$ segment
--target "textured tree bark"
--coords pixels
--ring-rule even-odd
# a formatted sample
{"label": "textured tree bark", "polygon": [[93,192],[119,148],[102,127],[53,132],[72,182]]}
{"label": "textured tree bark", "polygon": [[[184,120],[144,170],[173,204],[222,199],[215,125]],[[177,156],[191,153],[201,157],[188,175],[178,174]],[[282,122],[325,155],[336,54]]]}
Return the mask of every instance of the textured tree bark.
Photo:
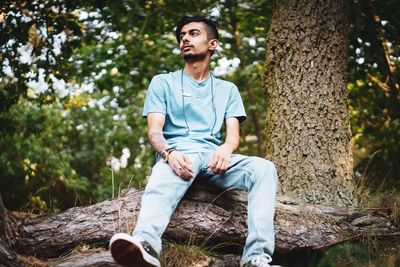
{"label": "textured tree bark", "polygon": [[17,257],[16,253],[11,249],[9,247],[4,241],[0,239],[0,266],[15,267],[20,267],[25,266],[22,260]]}
{"label": "textured tree bark", "polygon": [[[53,259],[47,262],[47,266],[60,267],[84,267],[89,266],[116,267],[121,266],[115,263],[109,251],[104,249],[90,249],[84,252],[75,253],[72,255],[56,259]],[[179,267],[239,267],[240,257],[241,256],[230,254],[217,257],[207,257],[203,259],[195,259],[193,263],[188,266],[176,266]],[[161,259],[162,266],[171,266],[171,264],[163,264],[163,260]]]}
{"label": "textured tree bark", "polygon": [[10,247],[16,244],[14,236],[14,232],[12,230],[12,223],[9,216],[7,211],[3,203],[1,195],[0,196],[0,266],[11,266],[15,267],[24,266],[23,262],[19,259],[14,251]]}
{"label": "textured tree bark", "polygon": [[319,203],[343,206],[356,206],[355,186],[352,168],[352,155],[350,141],[351,136],[347,105],[346,75],[347,63],[347,0],[329,0],[325,1],[311,0],[275,0],[271,27],[267,39],[264,84],[267,102],[266,145],[266,156],[276,164],[279,173],[281,185],[280,193],[312,203]]}
{"label": "textured tree bark", "polygon": [[[120,267],[120,265],[115,263],[109,251],[105,249],[99,249],[89,249],[85,251],[80,252],[76,252],[70,255],[64,257],[53,259],[46,261],[37,261],[36,267],[46,266],[59,267],[85,267],[89,266],[92,267],[96,266],[109,267]],[[176,266],[179,267],[239,267],[240,255],[228,254],[214,257],[208,256],[203,258],[197,259],[193,259],[193,261],[190,265],[186,266]],[[169,263],[167,264],[163,264],[163,259],[161,259],[161,266],[174,266]]]}
{"label": "textured tree bark", "polygon": [[[31,255],[47,259],[57,257],[75,247],[84,244],[89,245],[93,244],[105,246],[113,234],[120,231],[130,233],[139,209],[141,195],[144,191],[131,189],[123,193],[120,198],[106,201],[87,207],[73,208],[59,214],[24,218],[19,218],[18,230],[19,240],[15,248],[20,254]],[[276,253],[280,254],[307,249],[320,249],[342,241],[364,235],[395,232],[396,228],[392,225],[389,216],[357,210],[347,210],[330,206],[316,205],[301,203],[285,197],[278,197],[276,221]],[[232,191],[221,192],[212,187],[203,190],[204,185],[197,185],[195,189],[186,196],[177,209],[163,237],[168,240],[192,242],[191,244],[203,244],[225,246],[226,250],[240,252],[244,243],[246,232],[246,194],[242,192]]]}

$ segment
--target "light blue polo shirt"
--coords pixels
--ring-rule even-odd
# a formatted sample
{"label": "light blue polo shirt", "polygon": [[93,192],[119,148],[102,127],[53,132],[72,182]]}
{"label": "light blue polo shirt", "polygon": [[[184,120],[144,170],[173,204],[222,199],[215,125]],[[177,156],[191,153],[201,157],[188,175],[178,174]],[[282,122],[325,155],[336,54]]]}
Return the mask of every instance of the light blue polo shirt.
{"label": "light blue polo shirt", "polygon": [[[221,130],[226,118],[236,117],[240,123],[246,119],[246,115],[243,103],[237,87],[232,83],[215,77],[210,74],[206,80],[199,82],[194,79],[188,74],[181,70],[173,72],[154,76],[149,86],[144,104],[143,117],[147,117],[148,113],[162,113],[166,116],[163,133],[169,145],[177,147],[181,151],[186,153],[201,152],[205,152],[216,149],[223,142]],[[215,105],[215,112],[213,106],[213,97]]]}

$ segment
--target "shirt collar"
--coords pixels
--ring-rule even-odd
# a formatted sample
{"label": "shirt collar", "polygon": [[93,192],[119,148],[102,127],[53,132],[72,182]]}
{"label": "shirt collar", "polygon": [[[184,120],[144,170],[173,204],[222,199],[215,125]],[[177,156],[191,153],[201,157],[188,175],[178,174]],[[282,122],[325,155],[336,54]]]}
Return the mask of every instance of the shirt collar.
{"label": "shirt collar", "polygon": [[208,77],[204,80],[200,82],[195,80],[194,78],[185,71],[183,69],[183,73],[184,79],[189,79],[192,84],[199,85],[203,85],[203,86],[207,84],[209,81],[211,77],[211,73],[210,71]]}

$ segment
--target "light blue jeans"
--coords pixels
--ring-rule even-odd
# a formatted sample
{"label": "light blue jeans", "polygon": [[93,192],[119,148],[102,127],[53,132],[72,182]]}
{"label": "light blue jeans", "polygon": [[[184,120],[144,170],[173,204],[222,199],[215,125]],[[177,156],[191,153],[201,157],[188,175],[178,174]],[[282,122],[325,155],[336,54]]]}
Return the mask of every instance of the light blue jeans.
{"label": "light blue jeans", "polygon": [[[252,157],[236,154],[232,155],[229,167],[225,173],[215,175],[206,167],[213,154],[213,152],[193,153],[187,154],[193,165],[195,179],[199,177],[205,178],[209,182],[224,189],[235,187],[248,191],[248,233],[242,257],[242,264],[250,261],[254,256],[266,253],[272,256],[275,240],[273,223],[275,208],[275,199],[278,182],[277,172],[272,162],[258,157]],[[188,181],[181,178],[174,173],[168,164],[160,159],[154,166],[143,196],[137,223],[132,235],[146,240],[160,255],[161,249],[161,237],[167,226],[171,216],[179,202],[190,186],[194,179]]]}

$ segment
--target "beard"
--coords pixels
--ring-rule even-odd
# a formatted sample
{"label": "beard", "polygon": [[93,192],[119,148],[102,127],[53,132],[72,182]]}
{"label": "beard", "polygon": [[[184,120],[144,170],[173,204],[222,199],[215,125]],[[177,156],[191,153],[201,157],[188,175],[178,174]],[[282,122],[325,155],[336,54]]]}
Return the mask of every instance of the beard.
{"label": "beard", "polygon": [[206,53],[194,54],[187,54],[183,55],[183,60],[184,58],[185,62],[191,63],[195,62],[202,61],[207,57],[208,53],[209,52],[204,52]]}

